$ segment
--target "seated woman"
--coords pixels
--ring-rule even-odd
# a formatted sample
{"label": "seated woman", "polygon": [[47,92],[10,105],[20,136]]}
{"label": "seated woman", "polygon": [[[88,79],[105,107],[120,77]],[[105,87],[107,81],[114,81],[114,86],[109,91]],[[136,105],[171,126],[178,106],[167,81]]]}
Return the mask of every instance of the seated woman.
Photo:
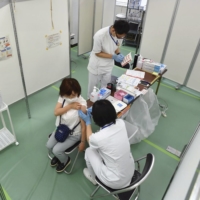
{"label": "seated woman", "polygon": [[94,134],[92,133],[90,115],[91,115],[91,111],[89,108],[86,116],[82,111],[78,111],[80,116],[86,123],[86,136],[90,147],[86,149],[85,156],[86,163],[87,167],[83,170],[84,176],[89,180],[95,185],[95,175],[100,179],[102,183],[111,188],[116,189],[122,188],[128,186],[134,173],[135,167],[134,160],[131,153],[130,146],[124,121],[121,119],[117,119],[116,111],[111,103],[107,100],[100,100],[95,102],[92,108],[92,115],[94,121],[97,125],[101,127],[99,131]]}
{"label": "seated woman", "polygon": [[51,160],[51,165],[52,167],[57,166],[56,169],[57,172],[61,172],[65,170],[65,169],[70,163],[70,157],[65,154],[65,150],[73,145],[77,142],[81,140],[81,142],[79,146],[79,151],[83,151],[85,148],[85,137],[86,139],[85,130],[85,124],[83,120],[82,119],[80,124],[80,119],[78,115],[78,110],[83,110],[81,111],[86,112],[86,100],[80,95],[81,93],[81,89],[80,85],[76,79],[70,78],[65,78],[62,82],[60,86],[59,98],[54,111],[55,116],[57,116],[56,123],[56,128],[59,124],[59,122],[68,126],[71,130],[79,123],[79,124],[74,130],[73,134],[68,136],[66,140],[62,143],[57,141],[55,138],[55,131],[53,132],[48,141],[46,145],[49,150],[53,153],[55,157]]}

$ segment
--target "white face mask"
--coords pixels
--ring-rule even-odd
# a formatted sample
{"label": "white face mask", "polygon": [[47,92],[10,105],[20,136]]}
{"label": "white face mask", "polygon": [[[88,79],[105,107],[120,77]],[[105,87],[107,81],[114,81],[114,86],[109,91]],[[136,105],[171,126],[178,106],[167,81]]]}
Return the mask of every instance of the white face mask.
{"label": "white face mask", "polygon": [[65,97],[64,99],[69,103],[76,102],[78,99],[78,97],[70,98],[72,99],[68,98]]}

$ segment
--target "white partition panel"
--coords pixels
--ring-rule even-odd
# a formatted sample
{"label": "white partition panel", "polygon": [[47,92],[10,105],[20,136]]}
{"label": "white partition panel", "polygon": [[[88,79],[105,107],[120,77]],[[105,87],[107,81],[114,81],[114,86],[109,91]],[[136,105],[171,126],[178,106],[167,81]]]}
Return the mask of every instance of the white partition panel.
{"label": "white partition panel", "polygon": [[94,19],[95,19],[94,24],[94,34],[99,30],[102,28],[103,18],[103,13],[104,1],[107,1],[105,0],[95,0],[95,12],[94,16],[95,14]]}
{"label": "white partition panel", "polygon": [[115,12],[116,4],[116,0],[105,0],[104,2],[103,15],[103,19],[102,28],[105,27],[113,25],[115,18]]}
{"label": "white partition panel", "polygon": [[199,79],[200,73],[200,51],[199,53],[195,63],[193,70],[188,81],[188,82],[187,86],[199,92],[200,92],[200,77]]}
{"label": "white partition panel", "polygon": [[148,3],[148,7],[146,11],[146,18],[145,25],[142,37],[141,45],[140,50],[140,54],[145,57],[150,58],[154,60],[159,62],[161,59],[167,35],[170,25],[171,20],[173,13],[176,1],[177,0],[166,0],[168,1],[160,0],[149,0]]}
{"label": "white partition panel", "polygon": [[78,55],[81,55],[88,52],[92,50],[93,33],[94,21],[94,0],[79,0],[79,25],[78,44]]}
{"label": "white partition panel", "polygon": [[20,71],[16,46],[14,34],[12,22],[10,9],[9,5],[7,5],[1,8],[0,9],[0,38],[4,37],[8,35],[9,37],[10,43],[12,50],[12,55],[13,56],[8,59],[4,60],[0,60],[0,91],[2,95],[3,99],[3,101],[7,104],[11,104],[19,100],[20,99],[24,98],[24,94]]}
{"label": "white partition panel", "polygon": [[[21,53],[22,63],[27,91],[28,95],[40,89],[69,75],[70,75],[70,68],[69,45],[69,38],[68,15],[68,1],[61,0],[53,1],[53,17],[54,31],[52,28],[51,19],[50,4],[49,0],[33,0],[29,1],[19,2],[15,4],[16,11],[15,13],[15,17],[18,35],[20,49]],[[60,33],[61,37],[60,41],[60,45],[53,48],[46,49],[47,47],[46,37],[56,33]]]}
{"label": "white partition panel", "polygon": [[183,83],[185,78],[192,59],[197,45],[199,40],[200,32],[199,14],[200,2],[199,0],[192,0],[194,1],[186,0],[181,0],[180,3],[171,37],[164,62],[168,65],[169,70],[166,74],[166,77],[181,84]]}

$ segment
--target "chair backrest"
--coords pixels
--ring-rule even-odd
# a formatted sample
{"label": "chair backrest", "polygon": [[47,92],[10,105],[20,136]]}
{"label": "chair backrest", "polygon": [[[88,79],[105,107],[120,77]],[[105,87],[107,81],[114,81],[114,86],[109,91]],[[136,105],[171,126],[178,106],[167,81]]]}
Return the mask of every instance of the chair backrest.
{"label": "chair backrest", "polygon": [[150,154],[147,154],[146,158],[146,162],[142,172],[140,176],[138,176],[138,178],[127,187],[117,191],[119,192],[119,193],[128,191],[132,190],[140,185],[149,175],[153,168],[155,160],[154,155],[149,153]]}

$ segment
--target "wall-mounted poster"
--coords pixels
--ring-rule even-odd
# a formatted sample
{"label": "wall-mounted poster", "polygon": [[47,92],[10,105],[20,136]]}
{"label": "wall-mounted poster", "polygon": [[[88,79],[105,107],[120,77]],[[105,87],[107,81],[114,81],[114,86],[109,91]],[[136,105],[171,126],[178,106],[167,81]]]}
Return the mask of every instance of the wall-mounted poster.
{"label": "wall-mounted poster", "polygon": [[47,51],[49,48],[53,48],[57,46],[62,45],[61,40],[61,34],[60,33],[56,33],[51,35],[46,35],[46,39],[47,49],[46,47]]}
{"label": "wall-mounted poster", "polygon": [[9,38],[9,36],[4,36],[6,37],[0,37],[0,61],[3,60],[7,59],[11,57],[12,57],[12,50]]}

